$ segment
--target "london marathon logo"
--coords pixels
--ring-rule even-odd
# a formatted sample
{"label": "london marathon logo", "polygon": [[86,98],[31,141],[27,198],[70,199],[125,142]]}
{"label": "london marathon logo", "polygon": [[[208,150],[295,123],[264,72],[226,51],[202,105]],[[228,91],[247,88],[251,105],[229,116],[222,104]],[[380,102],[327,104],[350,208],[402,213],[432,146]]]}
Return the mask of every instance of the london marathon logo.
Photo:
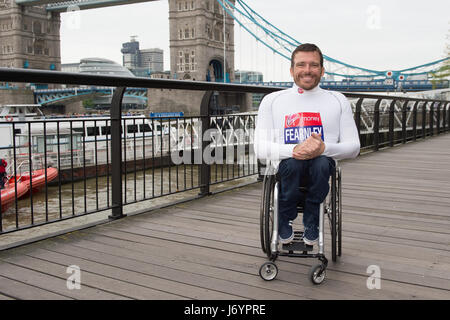
{"label": "london marathon logo", "polygon": [[312,133],[316,133],[320,135],[323,141],[324,139],[323,128],[320,113],[304,112],[293,114],[285,117],[284,134],[284,140],[285,144],[297,144],[302,142],[308,138]]}

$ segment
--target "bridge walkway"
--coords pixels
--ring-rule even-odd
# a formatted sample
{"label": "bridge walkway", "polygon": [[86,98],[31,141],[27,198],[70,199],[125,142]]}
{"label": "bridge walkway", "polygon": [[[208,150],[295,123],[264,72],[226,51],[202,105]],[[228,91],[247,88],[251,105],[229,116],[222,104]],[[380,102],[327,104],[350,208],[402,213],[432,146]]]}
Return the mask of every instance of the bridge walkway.
{"label": "bridge walkway", "polygon": [[[258,274],[259,267],[266,259],[260,248],[259,227],[260,183],[123,219],[0,252],[0,299],[251,299],[448,299],[450,295],[450,161],[450,135],[446,134],[359,157],[355,160],[342,162],[343,176],[343,254],[335,264],[330,258],[329,234],[326,235],[327,255],[330,259],[326,281],[320,286],[313,286],[306,276],[311,266],[317,260],[280,257],[277,261],[279,272],[277,278],[270,282],[263,281]],[[77,265],[81,270],[81,289],[69,290],[66,285],[67,266]],[[381,273],[381,288],[369,290],[367,268],[374,265],[379,266]]]}

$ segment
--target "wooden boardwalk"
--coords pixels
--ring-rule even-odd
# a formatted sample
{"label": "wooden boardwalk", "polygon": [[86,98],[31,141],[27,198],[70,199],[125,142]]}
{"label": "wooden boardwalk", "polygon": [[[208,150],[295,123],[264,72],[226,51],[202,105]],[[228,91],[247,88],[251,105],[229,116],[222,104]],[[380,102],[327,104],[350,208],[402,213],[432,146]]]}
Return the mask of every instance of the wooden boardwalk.
{"label": "wooden boardwalk", "polygon": [[[327,252],[330,261],[325,282],[319,286],[312,285],[306,276],[311,265],[318,260],[281,257],[276,261],[280,272],[276,279],[270,282],[263,281],[258,274],[259,267],[266,259],[260,248],[259,227],[260,183],[147,213],[128,217],[113,222],[0,252],[0,299],[225,299],[230,300],[263,299],[450,299],[450,134],[421,141],[362,156],[354,160],[341,163],[343,171],[343,255],[335,264],[331,260],[329,235],[326,236]],[[78,265],[81,271],[81,289],[69,290],[66,285],[67,266]],[[372,265],[379,266],[381,273],[381,289],[367,289],[367,268]]]}

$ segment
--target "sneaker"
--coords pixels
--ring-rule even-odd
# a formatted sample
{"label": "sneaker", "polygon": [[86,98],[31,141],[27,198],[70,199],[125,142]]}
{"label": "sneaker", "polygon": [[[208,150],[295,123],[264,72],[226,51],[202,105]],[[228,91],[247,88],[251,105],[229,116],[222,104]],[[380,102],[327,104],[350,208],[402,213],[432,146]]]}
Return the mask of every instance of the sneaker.
{"label": "sneaker", "polygon": [[287,244],[293,241],[294,237],[294,234],[292,226],[292,221],[289,221],[289,222],[288,226],[280,226],[279,231],[279,240],[281,244]]}
{"label": "sneaker", "polygon": [[303,236],[303,241],[306,245],[310,245],[311,246],[318,242],[319,236],[319,232],[318,228],[309,228],[305,227],[305,230]]}

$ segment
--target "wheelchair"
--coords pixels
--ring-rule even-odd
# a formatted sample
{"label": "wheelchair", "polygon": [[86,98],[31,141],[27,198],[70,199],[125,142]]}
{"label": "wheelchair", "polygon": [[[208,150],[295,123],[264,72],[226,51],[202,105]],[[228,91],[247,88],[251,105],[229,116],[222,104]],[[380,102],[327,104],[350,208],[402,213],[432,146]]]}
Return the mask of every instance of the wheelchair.
{"label": "wheelchair", "polygon": [[[314,247],[307,245],[302,241],[303,231],[296,230],[296,226],[294,226],[294,240],[288,244],[280,244],[278,234],[278,192],[280,184],[280,180],[278,174],[269,174],[270,166],[266,167],[266,173],[263,179],[263,189],[260,213],[260,237],[262,250],[267,256],[270,261],[263,263],[260,268],[259,274],[263,280],[270,281],[275,279],[278,273],[278,269],[275,263],[276,259],[280,256],[294,257],[299,258],[316,258],[321,262],[313,265],[309,272],[308,276],[312,283],[317,285],[322,283],[326,277],[326,270],[328,261],[324,253],[324,241],[325,231],[324,226],[325,214],[328,218],[331,238],[331,251],[332,261],[335,262],[342,252],[342,208],[341,169],[336,162],[336,166],[332,173],[331,177],[330,190],[324,202],[320,205],[319,218],[319,237],[317,253],[314,253]],[[298,219],[303,212],[304,202],[308,192],[306,186],[299,186],[302,196],[297,205]]]}

